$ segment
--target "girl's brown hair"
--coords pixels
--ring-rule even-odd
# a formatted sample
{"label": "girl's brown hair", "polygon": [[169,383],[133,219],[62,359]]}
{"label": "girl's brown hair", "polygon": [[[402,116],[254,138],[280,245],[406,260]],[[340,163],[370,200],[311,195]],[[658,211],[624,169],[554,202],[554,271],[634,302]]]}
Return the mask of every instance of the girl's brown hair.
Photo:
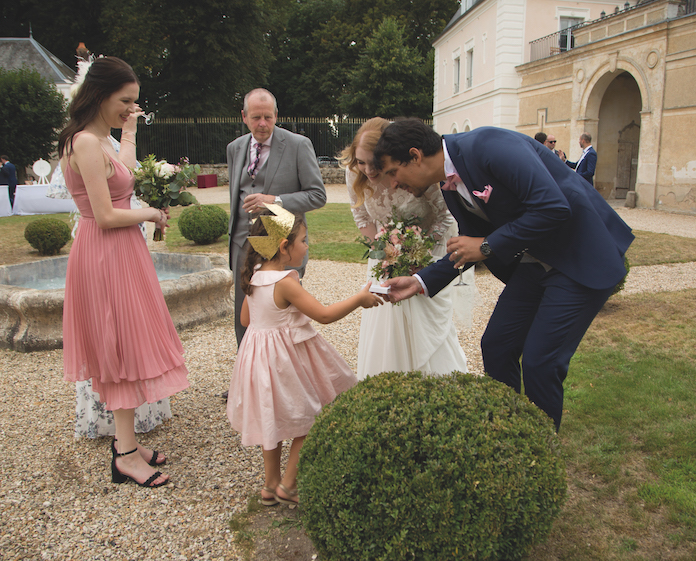
{"label": "girl's brown hair", "polygon": [[131,83],[141,84],[130,65],[118,57],[101,57],[94,60],[86,74],[84,81],[78,89],[68,108],[70,120],[59,136],[59,155],[63,155],[72,153],[71,141],[75,134],[81,131],[98,116],[102,102],[125,85]]}
{"label": "girl's brown hair", "polygon": [[[248,249],[244,265],[241,274],[241,288],[246,295],[251,295],[254,287],[250,283],[252,277],[258,266],[269,260],[264,257],[254,249],[252,245],[248,243]],[[296,240],[301,227],[306,225],[302,217],[295,215],[295,220],[291,231],[287,237],[288,245],[292,245]],[[252,225],[250,229],[249,236],[266,236],[267,232],[262,220],[257,219]],[[269,261],[274,261],[280,258],[279,250]],[[269,210],[264,210],[260,215],[273,215]]]}
{"label": "girl's brown hair", "polygon": [[359,171],[355,154],[358,145],[362,145],[362,148],[369,151],[374,151],[377,143],[383,131],[390,123],[389,121],[380,117],[375,117],[365,122],[360,128],[354,137],[352,143],[343,150],[339,159],[340,163],[357,175],[353,188],[357,198],[355,207],[362,205],[366,197],[365,191],[368,190],[370,195],[374,192],[365,175]]}

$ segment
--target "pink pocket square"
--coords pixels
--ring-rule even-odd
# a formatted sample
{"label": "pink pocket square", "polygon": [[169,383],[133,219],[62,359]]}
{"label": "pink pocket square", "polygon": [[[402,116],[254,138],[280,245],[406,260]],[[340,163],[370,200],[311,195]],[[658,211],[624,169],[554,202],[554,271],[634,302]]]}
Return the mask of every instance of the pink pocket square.
{"label": "pink pocket square", "polygon": [[484,204],[488,202],[491,194],[492,193],[492,189],[491,185],[486,185],[483,191],[484,192],[478,191],[473,191],[473,195],[483,200]]}

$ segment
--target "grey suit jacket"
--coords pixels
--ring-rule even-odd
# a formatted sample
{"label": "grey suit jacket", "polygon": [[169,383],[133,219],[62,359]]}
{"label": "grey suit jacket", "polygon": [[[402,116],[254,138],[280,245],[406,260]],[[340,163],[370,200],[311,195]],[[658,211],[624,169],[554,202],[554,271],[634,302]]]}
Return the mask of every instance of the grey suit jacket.
{"label": "grey suit jacket", "polygon": [[[309,139],[276,126],[273,132],[270,152],[266,163],[265,180],[263,193],[280,197],[286,210],[304,217],[304,213],[324,206],[326,202],[326,193],[313,146]],[[239,202],[240,179],[246,171],[245,166],[251,137],[249,133],[236,139],[227,146],[227,153],[230,195],[230,213],[229,232],[231,244],[236,225]]]}

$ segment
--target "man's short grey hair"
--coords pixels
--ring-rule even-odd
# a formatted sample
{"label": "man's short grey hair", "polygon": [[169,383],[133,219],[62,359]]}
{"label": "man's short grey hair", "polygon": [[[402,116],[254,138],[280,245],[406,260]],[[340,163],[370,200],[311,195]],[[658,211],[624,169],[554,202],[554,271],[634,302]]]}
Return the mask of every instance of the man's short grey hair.
{"label": "man's short grey hair", "polygon": [[274,110],[277,115],[278,111],[277,101],[275,97],[271,92],[266,89],[262,88],[256,88],[247,93],[244,98],[243,110],[246,115],[248,112],[248,100],[251,96],[256,94],[265,95],[269,96],[273,101],[274,106]]}
{"label": "man's short grey hair", "polygon": [[591,135],[588,133],[586,132],[581,134],[580,138],[589,143],[591,143],[592,139]]}

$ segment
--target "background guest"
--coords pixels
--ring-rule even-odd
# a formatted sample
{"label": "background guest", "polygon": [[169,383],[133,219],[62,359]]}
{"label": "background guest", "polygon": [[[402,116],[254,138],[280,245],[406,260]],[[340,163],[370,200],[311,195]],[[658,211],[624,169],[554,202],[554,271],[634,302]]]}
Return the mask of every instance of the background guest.
{"label": "background guest", "polygon": [[562,156],[562,159],[570,168],[575,169],[576,173],[582,177],[593,186],[593,177],[595,173],[597,158],[597,154],[591,143],[591,135],[585,132],[579,137],[579,145],[584,150],[580,158],[577,162],[570,162]]}
{"label": "background guest", "polygon": [[8,192],[11,206],[13,207],[16,188],[18,181],[17,182],[16,168],[9,160],[8,155],[0,155],[0,162],[2,165],[0,168],[0,185],[8,185]]}

